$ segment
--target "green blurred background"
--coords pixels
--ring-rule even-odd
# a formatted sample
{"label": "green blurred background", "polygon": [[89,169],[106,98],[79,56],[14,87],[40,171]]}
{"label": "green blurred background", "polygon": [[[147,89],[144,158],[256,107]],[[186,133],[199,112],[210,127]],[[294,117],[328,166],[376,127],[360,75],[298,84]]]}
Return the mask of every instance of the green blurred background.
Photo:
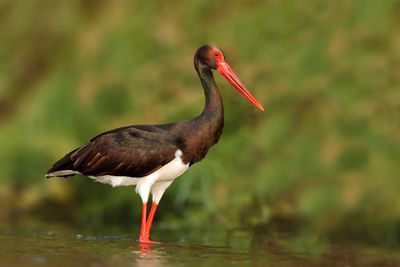
{"label": "green blurred background", "polygon": [[140,219],[140,202],[132,187],[112,188],[83,177],[45,180],[44,174],[54,161],[100,132],[128,124],[157,124],[195,117],[201,112],[204,101],[200,83],[193,67],[193,54],[200,45],[211,43],[220,47],[241,79],[266,108],[266,113],[259,112],[244,99],[220,76],[216,77],[225,105],[225,129],[219,144],[211,149],[206,159],[193,167],[173,184],[163,198],[156,220],[159,227],[185,227],[189,229],[216,226],[226,229],[241,228],[256,231],[310,231],[334,238],[347,238],[388,245],[399,245],[400,238],[400,1],[391,0],[287,1],[113,1],[109,0],[73,1],[0,1],[0,220],[11,223],[33,219],[45,222],[60,222],[81,227],[122,226],[129,230]]}

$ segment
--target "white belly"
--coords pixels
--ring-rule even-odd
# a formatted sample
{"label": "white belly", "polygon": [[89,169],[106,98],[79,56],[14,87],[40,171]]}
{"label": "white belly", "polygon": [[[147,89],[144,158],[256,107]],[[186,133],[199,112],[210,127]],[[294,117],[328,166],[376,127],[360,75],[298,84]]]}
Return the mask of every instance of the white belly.
{"label": "white belly", "polygon": [[[157,191],[162,191],[161,194],[162,195],[166,188],[172,183],[174,179],[183,174],[189,167],[189,163],[185,164],[182,160],[182,151],[178,149],[175,153],[175,158],[167,164],[162,167],[156,171],[146,176],[142,177],[113,176],[112,175],[96,176],[88,176],[98,182],[107,184],[111,184],[113,187],[118,186],[125,186],[136,185],[136,189],[137,193],[141,196],[143,201],[147,203],[148,195],[152,189],[154,199],[154,194],[161,193]],[[152,188],[154,184],[159,184],[153,191]]]}

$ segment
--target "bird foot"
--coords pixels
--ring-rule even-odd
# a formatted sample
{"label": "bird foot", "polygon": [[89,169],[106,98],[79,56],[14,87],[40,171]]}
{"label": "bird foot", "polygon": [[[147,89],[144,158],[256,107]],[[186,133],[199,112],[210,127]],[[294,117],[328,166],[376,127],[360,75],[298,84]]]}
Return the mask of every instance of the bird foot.
{"label": "bird foot", "polygon": [[138,239],[139,243],[148,244],[161,244],[160,242],[149,240],[151,239],[147,236],[140,236],[139,241]]}

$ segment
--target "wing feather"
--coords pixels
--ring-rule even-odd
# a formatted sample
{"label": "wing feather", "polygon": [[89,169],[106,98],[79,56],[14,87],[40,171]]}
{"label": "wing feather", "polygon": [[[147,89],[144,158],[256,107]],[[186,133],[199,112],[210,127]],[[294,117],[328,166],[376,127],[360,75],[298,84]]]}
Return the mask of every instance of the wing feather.
{"label": "wing feather", "polygon": [[176,145],[168,139],[168,135],[164,134],[163,129],[147,129],[141,126],[141,128],[131,127],[126,127],[113,131],[102,134],[92,139],[91,142],[69,153],[63,158],[54,164],[52,168],[48,171],[48,174],[58,171],[67,170],[79,172],[85,175],[97,176],[104,175],[111,175],[137,177],[143,177],[155,171],[172,160],[177,149]]}

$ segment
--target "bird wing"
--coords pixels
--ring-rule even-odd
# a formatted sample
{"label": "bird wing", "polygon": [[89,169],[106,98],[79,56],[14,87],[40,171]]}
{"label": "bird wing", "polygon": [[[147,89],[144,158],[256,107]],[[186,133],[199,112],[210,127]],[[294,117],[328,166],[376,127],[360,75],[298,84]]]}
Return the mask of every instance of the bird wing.
{"label": "bird wing", "polygon": [[132,126],[118,129],[104,133],[94,138],[87,144],[69,153],[63,158],[54,164],[47,174],[64,170],[69,170],[92,176],[110,175],[136,177],[143,177],[155,171],[174,159],[177,148],[175,144],[169,140],[163,129],[155,126]]}

